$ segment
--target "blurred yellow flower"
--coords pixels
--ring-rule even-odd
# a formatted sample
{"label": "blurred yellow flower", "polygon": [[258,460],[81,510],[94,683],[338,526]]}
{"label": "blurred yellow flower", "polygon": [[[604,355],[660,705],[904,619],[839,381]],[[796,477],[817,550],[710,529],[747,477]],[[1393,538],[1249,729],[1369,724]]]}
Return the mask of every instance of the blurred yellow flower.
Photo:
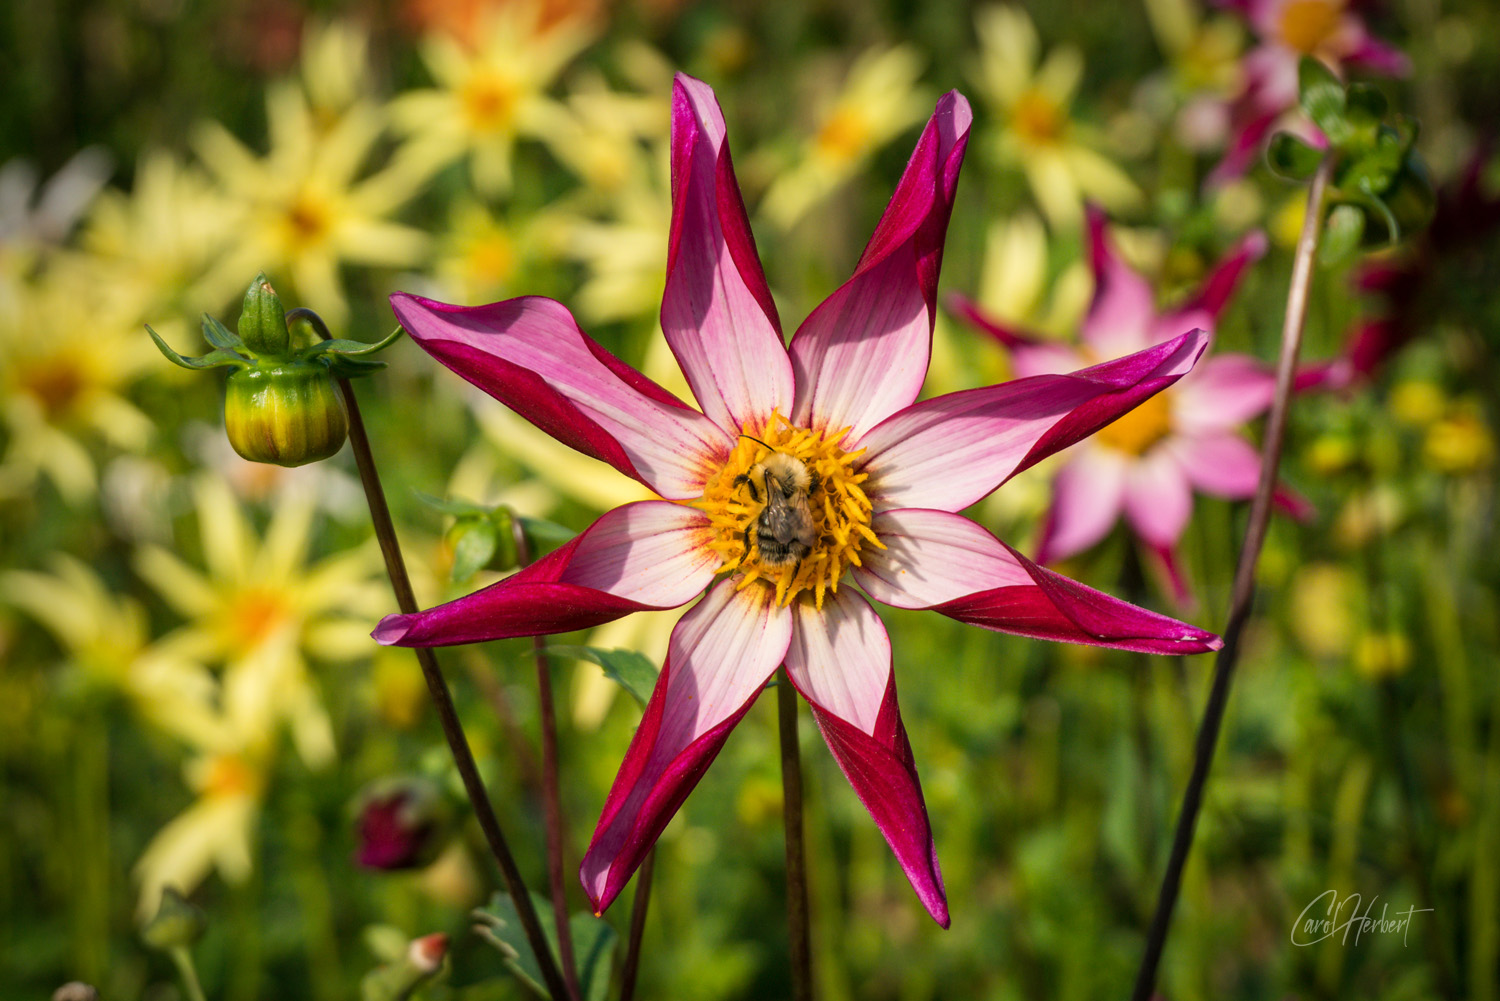
{"label": "blurred yellow flower", "polygon": [[1376,632],[1363,635],[1356,644],[1354,652],[1354,664],[1357,671],[1368,678],[1376,680],[1401,674],[1410,666],[1412,655],[1411,643],[1405,635],[1395,632]]}
{"label": "blurred yellow flower", "polygon": [[299,85],[284,81],[267,90],[270,154],[260,159],[216,121],[202,126],[195,145],[232,207],[227,224],[233,235],[232,244],[194,289],[194,301],[224,302],[243,287],[248,276],[264,270],[280,286],[288,280],[295,293],[289,300],[314,307],[338,334],[348,311],[338,270],[342,263],[400,268],[417,264],[429,246],[427,236],[418,229],[390,221],[389,217],[425,183],[430,171],[411,158],[398,157],[376,174],[356,179],[383,132],[383,116],[371,103],[361,100],[324,122],[313,110]]}
{"label": "blurred yellow flower", "polygon": [[144,546],[136,553],[136,569],[187,622],[158,641],[161,649],[182,659],[225,664],[225,685],[240,684],[239,676],[249,672],[265,675],[266,695],[274,699],[275,717],[289,722],[297,749],[310,766],[326,764],[334,755],[331,728],[307,673],[304,654],[323,660],[347,660],[371,654],[370,625],[389,603],[385,589],[376,582],[374,553],[367,546],[333,555],[313,565],[306,565],[314,512],[313,498],[285,493],[279,498],[263,540],[256,540],[241,507],[223,479],[203,477],[195,485],[195,503],[206,575],[161,546]]}
{"label": "blurred yellow flower", "polygon": [[1427,380],[1405,380],[1392,387],[1389,398],[1389,406],[1393,417],[1404,423],[1419,427],[1431,425],[1443,416],[1448,404],[1447,395],[1439,385]]}
{"label": "blurred yellow flower", "polygon": [[1080,53],[1070,45],[1054,48],[1038,66],[1039,39],[1030,17],[1019,7],[1002,5],[984,8],[975,15],[981,54],[975,85],[1000,123],[993,149],[1001,163],[1018,167],[1024,172],[1041,209],[1053,227],[1072,228],[1081,221],[1084,198],[1096,201],[1112,212],[1133,208],[1142,197],[1136,185],[1114,164],[1095,149],[1098,139],[1089,128],[1072,120],[1070,107],[1084,68]]}
{"label": "blurred yellow flower", "polygon": [[1331,563],[1310,563],[1297,568],[1291,586],[1291,627],[1301,645],[1315,657],[1339,658],[1350,649],[1357,625],[1353,612],[1363,604],[1358,579],[1346,567]]}
{"label": "blurred yellow flower", "polygon": [[0,497],[26,495],[40,475],[51,480],[68,503],[77,504],[92,497],[98,485],[94,460],[84,442],[95,437],[123,450],[143,449],[153,428],[149,419],[123,396],[128,388],[158,360],[150,343],[136,328],[138,309],[118,296],[102,296],[100,288],[53,270],[0,296],[0,418],[10,438],[0,461]]}
{"label": "blurred yellow flower", "polygon": [[509,191],[512,149],[517,136],[544,136],[561,114],[559,108],[544,92],[591,38],[591,30],[579,20],[545,23],[537,3],[520,2],[493,9],[473,49],[466,48],[451,36],[435,33],[424,40],[420,54],[437,87],[407,92],[395,98],[388,109],[397,128],[411,138],[403,152],[425,167],[438,168],[467,154],[474,185],[482,195],[491,196]]}
{"label": "blurred yellow flower", "polygon": [[624,59],[635,90],[613,91],[598,72],[584,72],[573,80],[565,104],[558,106],[557,115],[541,138],[553,155],[585,184],[584,198],[602,196],[602,208],[610,208],[619,193],[653,182],[657,166],[643,154],[643,143],[663,144],[667,137],[670,115],[669,101],[663,96],[671,92],[672,68],[665,58],[643,44],[628,46]]}
{"label": "blurred yellow flower", "polygon": [[433,296],[454,302],[477,303],[493,301],[506,297],[529,267],[558,255],[565,241],[570,221],[546,210],[526,218],[496,216],[476,199],[459,197],[450,210],[447,228],[438,239],[432,270],[439,286]]}
{"label": "blurred yellow flower", "polygon": [[925,116],[932,99],[917,84],[924,62],[916,47],[902,45],[866,50],[855,60],[841,89],[826,99],[816,114],[816,128],[802,141],[795,162],[779,172],[761,202],[760,211],[771,223],[785,230],[793,227],[814,207],[860,170],[871,155]]}
{"label": "blurred yellow flower", "polygon": [[1446,416],[1429,426],[1423,445],[1423,454],[1429,465],[1441,472],[1453,475],[1471,474],[1488,468],[1494,460],[1495,446],[1493,435],[1478,408],[1468,400],[1453,407]]}

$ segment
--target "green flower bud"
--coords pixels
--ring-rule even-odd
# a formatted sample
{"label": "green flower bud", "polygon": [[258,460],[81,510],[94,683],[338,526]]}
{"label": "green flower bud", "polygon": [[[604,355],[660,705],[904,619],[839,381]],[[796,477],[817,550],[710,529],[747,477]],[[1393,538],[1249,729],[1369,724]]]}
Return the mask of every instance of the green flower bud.
{"label": "green flower bud", "polygon": [[234,370],[228,376],[224,408],[225,428],[235,452],[248,460],[296,467],[332,456],[343,446],[347,433],[347,409],[327,364],[314,360]]}
{"label": "green flower bud", "polygon": [[412,941],[405,954],[395,961],[377,968],[366,975],[361,981],[361,996],[364,1001],[406,1001],[425,983],[433,979],[442,971],[449,944],[448,935],[441,933],[435,933]]}
{"label": "green flower bud", "polygon": [[163,891],[162,898],[157,913],[142,929],[142,939],[149,946],[156,949],[166,951],[190,946],[202,936],[206,926],[206,916],[202,910],[189,902],[175,888],[167,887]]}
{"label": "green flower bud", "polygon": [[264,273],[259,273],[250,285],[245,295],[238,325],[239,336],[244,345],[258,355],[281,356],[287,354],[290,346],[290,335],[281,301]]}

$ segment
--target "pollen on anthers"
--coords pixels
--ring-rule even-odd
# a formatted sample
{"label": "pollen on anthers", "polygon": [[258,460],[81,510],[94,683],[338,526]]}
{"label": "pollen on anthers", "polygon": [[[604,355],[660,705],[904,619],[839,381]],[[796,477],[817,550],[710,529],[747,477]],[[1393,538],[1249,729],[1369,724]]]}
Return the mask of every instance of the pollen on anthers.
{"label": "pollen on anthers", "polygon": [[723,558],[723,571],[738,576],[738,589],[754,586],[774,587],[776,602],[784,606],[806,593],[820,610],[826,593],[835,590],[848,568],[861,565],[860,552],[865,545],[885,548],[870,527],[873,509],[861,486],[869,475],[855,470],[864,449],[847,452],[839,446],[850,429],[828,432],[795,426],[776,413],[762,428],[747,424],[721,469],[709,479],[701,499],[692,503],[708,515],[713,538],[709,546]]}

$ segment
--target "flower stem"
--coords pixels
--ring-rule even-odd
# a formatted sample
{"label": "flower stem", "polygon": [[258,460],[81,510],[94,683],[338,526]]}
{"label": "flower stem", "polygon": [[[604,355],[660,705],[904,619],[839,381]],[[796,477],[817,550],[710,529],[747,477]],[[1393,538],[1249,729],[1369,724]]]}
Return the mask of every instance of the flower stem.
{"label": "flower stem", "polygon": [[[555,999],[570,996],[552,954],[531,899],[486,792],[445,679],[430,648],[414,648],[456,766],[477,819],[507,887],[549,993]],[[371,513],[371,517],[400,610],[410,615],[418,610],[353,389],[347,379],[338,380],[348,410],[349,438]],[[306,310],[306,317],[326,340],[328,334],[321,320]],[[288,322],[304,310],[294,310],[288,313]]]}
{"label": "flower stem", "polygon": [[1284,321],[1273,402],[1266,426],[1259,482],[1253,502],[1233,584],[1230,609],[1206,707],[1196,743],[1193,767],[1183,800],[1171,850],[1132,995],[1133,1001],[1149,1001],[1155,987],[1157,972],[1193,837],[1239,654],[1241,634],[1251,612],[1258,559],[1266,536],[1283,445],[1286,421],[1306,316],[1314,263],[1322,229],[1325,194],[1334,163],[1332,155],[1325,156],[1311,181],[1302,230],[1297,244]]}
{"label": "flower stem", "polygon": [[778,676],[778,713],[783,784],[789,949],[794,1001],[811,1001],[813,994],[809,932],[810,931],[803,824],[803,801],[798,734],[796,693],[783,669]]}
{"label": "flower stem", "polygon": [[654,845],[648,852],[635,878],[636,889],[633,901],[627,949],[622,968],[621,988],[619,1001],[633,1001],[639,964],[639,957],[649,903],[656,851]]}
{"label": "flower stem", "polygon": [[[560,962],[569,993],[568,997],[578,1001],[582,998],[568,913],[564,878],[565,826],[561,808],[556,725],[550,662],[546,654],[545,640],[538,636],[532,638],[536,664],[542,752],[542,794],[550,893],[556,928]],[[524,567],[532,562],[532,556],[519,517],[512,517],[511,523],[519,564]]]}
{"label": "flower stem", "polygon": [[171,958],[178,970],[184,985],[184,991],[190,1001],[205,1001],[205,996],[202,989],[191,954],[187,947],[179,945],[170,949],[169,953]]}

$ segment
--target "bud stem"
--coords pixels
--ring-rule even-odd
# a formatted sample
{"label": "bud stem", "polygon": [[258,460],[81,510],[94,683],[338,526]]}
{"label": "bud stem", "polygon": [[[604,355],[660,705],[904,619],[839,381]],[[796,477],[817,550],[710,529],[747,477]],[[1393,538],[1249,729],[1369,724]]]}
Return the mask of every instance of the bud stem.
{"label": "bud stem", "polygon": [[1159,964],[1192,841],[1239,654],[1241,634],[1251,612],[1258,559],[1266,537],[1311,286],[1312,272],[1324,223],[1323,214],[1326,192],[1337,155],[1331,152],[1324,156],[1313,176],[1307,198],[1305,220],[1296,248],[1288,295],[1274,395],[1263,442],[1259,484],[1252,505],[1231,594],[1230,609],[1202,722],[1198,734],[1192,771],[1184,796],[1171,850],[1131,1000],[1148,1001],[1152,997]]}
{"label": "bud stem", "polygon": [[[507,887],[551,998],[559,999],[571,996],[562,978],[524,882],[486,792],[445,679],[430,648],[414,648],[456,766],[477,819]],[[373,524],[400,610],[410,615],[418,609],[354,392],[348,379],[338,379],[348,410],[349,438],[370,510]],[[289,312],[287,321],[304,320],[310,323],[323,340],[332,339],[324,322],[312,311],[299,309]]]}
{"label": "bud stem", "polygon": [[189,1001],[206,1001],[190,951],[186,946],[179,945],[171,948],[169,954],[177,968],[184,984],[184,988]]}

